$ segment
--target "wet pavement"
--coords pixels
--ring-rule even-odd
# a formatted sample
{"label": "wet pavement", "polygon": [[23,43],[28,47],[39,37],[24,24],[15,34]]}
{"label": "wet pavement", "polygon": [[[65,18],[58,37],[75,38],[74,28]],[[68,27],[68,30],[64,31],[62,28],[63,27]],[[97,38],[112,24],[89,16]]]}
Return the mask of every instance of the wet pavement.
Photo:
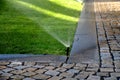
{"label": "wet pavement", "polygon": [[71,56],[70,57],[68,61],[69,62],[75,62],[90,61],[94,61],[99,62],[97,45],[97,39],[95,20],[94,5],[94,0],[85,0],[85,2],[83,10],[81,13],[80,19],[78,25],[75,35],[75,36],[71,52],[70,53]]}
{"label": "wet pavement", "polygon": [[[75,62],[65,63],[65,61],[66,57],[62,56],[52,56],[48,58],[43,56],[23,58],[0,60],[0,80],[120,80],[120,1],[118,0],[95,0],[94,4],[95,12],[95,19],[97,39],[97,52],[98,56],[95,58],[99,58],[99,61],[95,61],[95,59],[93,59],[86,61]],[[44,60],[39,59],[43,57],[45,59]],[[76,57],[76,59],[74,58],[76,60],[80,58],[78,57]],[[47,58],[48,59],[47,61],[43,61]],[[93,57],[92,53],[90,56],[92,55]]]}

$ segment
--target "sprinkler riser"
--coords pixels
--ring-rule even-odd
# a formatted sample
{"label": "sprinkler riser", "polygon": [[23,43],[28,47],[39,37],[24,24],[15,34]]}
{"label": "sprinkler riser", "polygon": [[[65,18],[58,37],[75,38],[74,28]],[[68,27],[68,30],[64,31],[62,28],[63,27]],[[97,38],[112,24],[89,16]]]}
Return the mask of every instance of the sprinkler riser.
{"label": "sprinkler riser", "polygon": [[70,47],[67,47],[66,50],[66,55],[69,56],[69,53]]}

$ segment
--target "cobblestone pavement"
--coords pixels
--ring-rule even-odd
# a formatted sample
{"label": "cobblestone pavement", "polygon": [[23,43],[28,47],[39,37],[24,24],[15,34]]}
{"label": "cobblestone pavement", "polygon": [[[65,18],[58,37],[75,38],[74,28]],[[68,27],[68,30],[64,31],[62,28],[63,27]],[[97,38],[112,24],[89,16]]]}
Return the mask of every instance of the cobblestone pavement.
{"label": "cobblestone pavement", "polygon": [[63,63],[59,62],[55,63],[47,62],[25,62],[13,61],[9,62],[5,61],[0,61],[0,80],[120,80],[120,1],[114,0],[95,0],[95,5],[94,3],[95,8],[96,22],[96,28],[97,32],[99,53],[100,59],[100,63],[77,63]]}

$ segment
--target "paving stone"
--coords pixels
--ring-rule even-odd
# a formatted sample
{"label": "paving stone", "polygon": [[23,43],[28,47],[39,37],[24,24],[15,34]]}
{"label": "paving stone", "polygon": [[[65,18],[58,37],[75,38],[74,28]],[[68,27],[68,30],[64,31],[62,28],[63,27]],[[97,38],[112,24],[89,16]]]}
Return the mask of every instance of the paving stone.
{"label": "paving stone", "polygon": [[108,78],[104,78],[104,80],[117,80],[116,77],[106,77]]}
{"label": "paving stone", "polygon": [[74,75],[75,74],[64,72],[62,73],[58,76],[64,77],[68,77],[72,78]]}
{"label": "paving stone", "polygon": [[37,63],[33,62],[24,62],[24,65],[27,66],[33,66]]}
{"label": "paving stone", "polygon": [[114,57],[114,60],[120,60],[120,56],[116,57]]}
{"label": "paving stone", "polygon": [[113,56],[116,57],[120,56],[120,53],[119,52],[115,53],[117,52],[112,52]]}
{"label": "paving stone", "polygon": [[0,76],[7,77],[9,77],[13,75],[14,74],[8,73],[4,73]]}
{"label": "paving stone", "polygon": [[12,68],[20,65],[16,65],[10,64],[8,65],[7,66],[7,67]]}
{"label": "paving stone", "polygon": [[9,80],[9,76],[4,76],[0,75],[0,80]]}
{"label": "paving stone", "polygon": [[100,80],[100,76],[94,76],[92,75],[88,77],[87,80]]}
{"label": "paving stone", "polygon": [[79,70],[71,69],[70,69],[66,72],[74,74],[76,73],[79,73]]}
{"label": "paving stone", "polygon": [[120,72],[120,69],[115,69],[115,72]]}
{"label": "paving stone", "polygon": [[5,72],[1,71],[0,70],[0,74],[3,74]]}
{"label": "paving stone", "polygon": [[35,79],[46,80],[52,76],[45,75],[43,74],[39,74],[32,77]]}
{"label": "paving stone", "polygon": [[77,63],[75,67],[74,65],[74,69],[81,70],[85,70],[85,69],[87,66],[87,64],[85,64]]}
{"label": "paving stone", "polygon": [[55,76],[49,79],[47,80],[59,80],[63,78],[64,77],[57,76]]}
{"label": "paving stone", "polygon": [[49,65],[51,66],[58,67],[62,66],[63,63],[59,62],[55,62],[57,63],[50,63]]}
{"label": "paving stone", "polygon": [[66,68],[67,69],[73,68],[72,67],[76,64],[66,64],[64,63],[62,67]]}
{"label": "paving stone", "polygon": [[[107,50],[100,49],[100,52],[103,53],[109,53],[111,51]],[[107,44],[107,43],[106,42],[106,44]]]}
{"label": "paving stone", "polygon": [[24,76],[18,75],[13,75],[11,76],[10,77],[10,78],[20,80],[24,78]]}
{"label": "paving stone", "polygon": [[113,58],[111,56],[101,56],[101,59]]}
{"label": "paving stone", "polygon": [[109,73],[105,72],[97,72],[96,76],[97,74],[97,76],[108,77],[109,75]]}
{"label": "paving stone", "polygon": [[86,71],[88,71],[97,72],[99,68],[87,68]]}
{"label": "paving stone", "polygon": [[50,62],[36,62],[36,65],[47,66],[48,66]]}
{"label": "paving stone", "polygon": [[11,71],[10,73],[19,75],[20,74],[24,73],[26,71],[22,70],[13,70],[15,71]]}
{"label": "paving stone", "polygon": [[45,67],[46,66],[36,65],[31,67],[35,68],[39,68],[40,69]]}
{"label": "paving stone", "polygon": [[47,71],[48,70],[43,69],[39,69],[34,72],[38,73],[42,73],[41,74]]}
{"label": "paving stone", "polygon": [[120,48],[118,47],[111,47],[111,50],[116,51],[114,50],[118,51]]}
{"label": "paving stone", "polygon": [[106,40],[106,38],[102,36],[99,36],[98,39],[101,40]]}
{"label": "paving stone", "polygon": [[85,64],[77,63],[75,66],[83,68],[87,67],[87,64]]}
{"label": "paving stone", "polygon": [[107,62],[102,62],[101,66],[104,67],[109,68],[113,68],[114,67],[112,62],[106,61]]}
{"label": "paving stone", "polygon": [[78,75],[74,78],[80,79],[84,79],[88,77],[88,74],[83,74],[85,75]]}
{"label": "paving stone", "polygon": [[55,70],[60,72],[64,72],[68,69],[61,67],[57,68]]}
{"label": "paving stone", "polygon": [[74,78],[64,78],[66,79],[61,79],[64,80],[78,80]]}
{"label": "paving stone", "polygon": [[86,79],[78,79],[81,80],[88,80]]}
{"label": "paving stone", "polygon": [[100,71],[103,72],[114,72],[113,68],[100,68]]}
{"label": "paving stone", "polygon": [[56,76],[60,74],[61,73],[55,70],[50,70],[46,72],[45,73],[45,74],[53,76]]}
{"label": "paving stone", "polygon": [[1,71],[8,72],[15,70],[12,68],[5,68],[7,69],[4,69]]}
{"label": "paving stone", "polygon": [[33,68],[29,67],[31,68],[22,69],[25,71],[32,72],[36,70],[38,68]]}
{"label": "paving stone", "polygon": [[0,66],[0,70],[5,69],[7,67],[5,66]]}
{"label": "paving stone", "polygon": [[45,69],[50,70],[52,70],[56,68],[52,66],[51,66],[46,66]]}
{"label": "paving stone", "polygon": [[29,78],[25,78],[22,80],[34,80],[36,79]]}
{"label": "paving stone", "polygon": [[75,78],[80,79],[85,79],[86,78],[90,75],[95,74],[95,72],[87,72],[83,71],[81,72],[76,76],[75,77]]}
{"label": "paving stone", "polygon": [[114,61],[115,67],[115,68],[120,69],[120,61]]}
{"label": "paving stone", "polygon": [[20,70],[23,69],[30,67],[31,66],[17,66],[13,68]]}
{"label": "paving stone", "polygon": [[74,69],[84,71],[86,68],[85,67],[81,67],[75,66]]}
{"label": "paving stone", "polygon": [[109,50],[109,48],[107,44],[101,45],[100,43],[100,50]]}
{"label": "paving stone", "polygon": [[104,58],[106,59],[102,59],[103,64],[104,63],[108,63],[106,62],[112,63],[113,62],[112,58]]}
{"label": "paving stone", "polygon": [[25,76],[30,77],[36,74],[35,72],[26,72],[21,75]]}
{"label": "paving stone", "polygon": [[0,66],[4,66],[10,64],[10,62],[0,61]]}
{"label": "paving stone", "polygon": [[113,76],[116,77],[120,77],[120,72],[115,73],[114,71],[114,73],[110,73],[112,77]]}
{"label": "paving stone", "polygon": [[111,57],[111,54],[109,53],[100,53],[100,56],[104,58],[109,57]]}
{"label": "paving stone", "polygon": [[90,63],[89,62],[88,67],[92,67],[99,68],[99,64],[97,63]]}
{"label": "paving stone", "polygon": [[11,62],[10,66],[11,65],[22,65],[22,62],[18,62],[15,61]]}
{"label": "paving stone", "polygon": [[0,76],[0,80],[7,80],[9,78],[5,78]]}

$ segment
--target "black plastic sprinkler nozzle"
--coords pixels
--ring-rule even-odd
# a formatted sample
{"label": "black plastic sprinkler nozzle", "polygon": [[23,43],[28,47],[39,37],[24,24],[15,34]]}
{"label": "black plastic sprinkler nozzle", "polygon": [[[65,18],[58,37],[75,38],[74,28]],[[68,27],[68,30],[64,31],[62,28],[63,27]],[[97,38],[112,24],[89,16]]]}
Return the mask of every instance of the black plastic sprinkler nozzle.
{"label": "black plastic sprinkler nozzle", "polygon": [[68,61],[69,57],[70,53],[69,55],[70,47],[66,47],[66,54],[67,58],[65,62],[66,64]]}
{"label": "black plastic sprinkler nozzle", "polygon": [[69,53],[70,47],[67,47],[66,51],[66,55],[69,56]]}

